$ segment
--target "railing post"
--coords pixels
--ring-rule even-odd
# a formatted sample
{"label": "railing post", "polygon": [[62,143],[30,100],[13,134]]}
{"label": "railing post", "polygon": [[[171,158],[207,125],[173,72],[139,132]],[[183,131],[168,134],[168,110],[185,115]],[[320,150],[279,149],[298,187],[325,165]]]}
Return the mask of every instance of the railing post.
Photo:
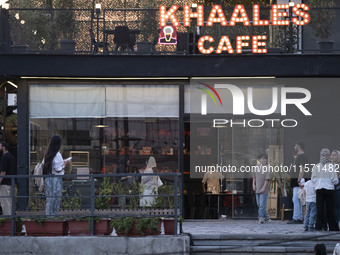
{"label": "railing post", "polygon": [[91,227],[91,235],[94,236],[94,204],[95,200],[94,197],[95,195],[94,178],[93,174],[90,175],[91,185],[91,215],[90,219],[91,217],[91,223],[90,221]]}
{"label": "railing post", "polygon": [[11,236],[14,236],[15,234],[15,179],[13,175],[11,178]]}
{"label": "railing post", "polygon": [[175,210],[174,215],[175,219],[174,217],[174,235],[177,236],[177,226],[178,222],[177,207],[178,207],[177,200],[177,183],[178,179],[177,177],[177,173],[175,173],[174,190],[174,199],[175,207],[174,205]]}

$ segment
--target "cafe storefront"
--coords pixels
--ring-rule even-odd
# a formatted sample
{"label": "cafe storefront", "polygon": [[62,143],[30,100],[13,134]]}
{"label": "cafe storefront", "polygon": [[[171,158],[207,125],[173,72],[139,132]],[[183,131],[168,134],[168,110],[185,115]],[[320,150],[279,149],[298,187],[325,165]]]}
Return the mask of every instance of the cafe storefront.
{"label": "cafe storefront", "polygon": [[[21,102],[19,101],[19,120],[26,119],[29,129],[27,137],[28,141],[29,155],[26,154],[30,171],[41,160],[48,144],[49,138],[57,132],[63,139],[62,154],[64,158],[73,156],[72,164],[67,168],[67,173],[73,174],[104,173],[127,173],[143,167],[150,156],[156,157],[158,173],[177,172],[183,173],[183,189],[182,193],[183,213],[184,218],[200,218],[213,219],[223,215],[234,218],[257,218],[255,197],[251,184],[251,175],[238,173],[241,167],[256,165],[256,155],[265,151],[269,156],[270,165],[288,166],[293,163],[294,152],[293,148],[296,141],[302,139],[306,141],[307,147],[306,152],[314,164],[317,160],[320,147],[338,148],[337,128],[340,124],[336,119],[332,120],[325,133],[320,123],[329,123],[329,116],[336,113],[340,106],[336,95],[338,78],[280,78],[272,76],[262,77],[204,78],[159,79],[109,80],[44,79],[30,78],[20,80],[26,91],[24,99],[27,103],[27,111],[25,116],[20,115]],[[203,193],[202,184],[203,173],[195,174],[196,166],[206,166],[212,163],[236,168],[236,172],[230,171],[222,171],[221,192],[217,202],[206,193]],[[313,115],[306,115],[295,104],[287,105],[286,116],[282,115],[282,99],[280,90],[299,87],[308,90],[312,97],[302,105]],[[240,88],[245,96],[245,107],[244,116],[234,115],[232,94],[215,84],[231,84]],[[205,92],[196,87],[202,87],[202,81],[215,87],[224,107],[217,107],[211,97],[207,97],[207,115],[202,115],[201,99]],[[280,217],[280,191],[273,186],[268,201],[268,210],[272,218]],[[249,105],[247,90],[250,86],[253,90],[253,108],[259,110],[273,109],[272,113],[267,116],[257,116]],[[299,99],[307,95],[291,92],[288,97]],[[79,179],[74,182],[84,189],[86,180]],[[19,98],[23,95],[19,85]],[[173,181],[164,179],[165,183]],[[274,110],[275,97],[277,101]],[[24,143],[19,139],[19,145]]]}

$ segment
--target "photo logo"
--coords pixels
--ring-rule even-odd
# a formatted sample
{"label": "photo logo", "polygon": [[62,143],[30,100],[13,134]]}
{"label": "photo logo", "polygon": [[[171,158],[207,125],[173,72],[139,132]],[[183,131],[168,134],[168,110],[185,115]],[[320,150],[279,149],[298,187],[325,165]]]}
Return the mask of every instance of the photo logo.
{"label": "photo logo", "polygon": [[[207,113],[207,98],[206,94],[202,94],[201,97],[201,113],[202,115],[206,115]],[[222,101],[219,94],[217,92],[213,87],[208,84],[201,82],[199,83],[210,89],[217,97],[218,98],[222,108],[222,105],[223,107]],[[204,88],[198,87],[197,88],[205,92],[211,97],[215,104],[216,106],[217,104],[217,103],[214,97],[210,91]]]}
{"label": "photo logo", "polygon": [[[253,88],[248,86],[247,91],[247,105],[250,112],[255,115],[262,116],[273,114],[279,106],[281,109],[281,115],[285,117],[287,110],[287,105],[291,104],[296,106],[304,115],[308,116],[312,115],[306,108],[303,104],[307,103],[311,99],[311,95],[310,91],[304,88],[292,87],[282,87],[279,94],[279,88],[275,87],[272,88],[272,104],[269,109],[261,110],[255,108],[254,103]],[[245,115],[245,96],[243,91],[238,87],[234,85],[228,84],[215,84],[215,89],[227,89],[231,93],[232,97],[233,107],[232,111],[233,115]],[[202,96],[201,109],[201,114],[206,116],[207,110],[207,106],[206,101],[204,101]],[[205,83],[199,82],[212,90],[216,94],[219,99],[222,107],[222,102],[220,97],[216,90],[211,86]],[[216,106],[216,101],[213,97],[211,93],[206,89],[198,88],[209,94],[213,99]],[[300,96],[296,98],[287,97],[290,94],[300,94]],[[278,106],[278,97],[280,94],[281,104],[282,105]]]}

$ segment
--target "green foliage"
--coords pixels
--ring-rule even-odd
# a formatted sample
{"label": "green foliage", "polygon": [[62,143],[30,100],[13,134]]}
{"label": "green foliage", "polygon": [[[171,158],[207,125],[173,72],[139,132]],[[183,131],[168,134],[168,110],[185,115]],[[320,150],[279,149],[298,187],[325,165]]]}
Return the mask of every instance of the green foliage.
{"label": "green foliage", "polygon": [[153,208],[162,209],[173,209],[175,204],[174,201],[174,185],[163,185],[158,188],[158,195],[169,195],[167,196],[159,196],[155,197],[155,202],[154,200]]}
{"label": "green foliage", "polygon": [[152,231],[150,232],[156,231],[158,230],[158,226],[159,218],[140,218],[136,219],[136,224],[137,232],[142,235],[144,235],[148,232],[146,231]]}
{"label": "green foliage", "polygon": [[115,228],[116,232],[119,233],[127,234],[131,231],[133,223],[133,221],[134,221],[132,217],[122,217],[118,218],[115,218],[115,219],[111,221],[110,226]]}
{"label": "green foliage", "polygon": [[128,208],[132,210],[134,210],[138,208],[140,200],[139,194],[140,194],[144,191],[141,189],[143,189],[140,183],[134,181],[126,188],[128,188],[127,192],[129,192],[126,194],[132,195],[136,195],[128,198]]}
{"label": "green foliage", "polygon": [[55,23],[57,32],[58,31],[60,31],[60,35],[61,39],[71,39],[75,37],[76,30],[75,27],[75,12],[71,9],[75,8],[73,0],[56,0],[55,3],[55,7],[56,9],[60,9],[62,10],[56,12]]}
{"label": "green foliage", "polygon": [[149,0],[148,0],[141,1],[142,7],[140,8],[147,9],[140,12],[141,14],[141,21],[140,28],[143,40],[145,41],[154,42],[158,37],[159,23],[157,18],[158,14],[159,2],[161,1]]}
{"label": "green foliage", "polygon": [[81,209],[81,195],[78,189],[76,192],[76,193],[71,196],[70,196],[66,190],[63,190],[62,193],[62,197],[60,205],[61,209],[66,210],[77,210]]}
{"label": "green foliage", "polygon": [[[17,230],[21,230],[22,228],[22,223],[23,225],[22,218],[19,217],[15,219],[15,223],[16,227]],[[6,222],[12,221],[10,220],[12,219],[7,218],[0,218],[0,227]]]}
{"label": "green foliage", "polygon": [[109,209],[110,207],[110,203],[111,197],[109,197],[113,194],[114,190],[114,184],[111,184],[110,179],[110,177],[104,177],[103,181],[100,187],[99,193],[95,200],[95,205],[97,209]]}
{"label": "green foliage", "polygon": [[332,28],[332,26],[336,16],[335,10],[333,9],[326,9],[329,8],[333,8],[336,6],[334,0],[309,0],[304,2],[311,8],[327,8],[325,9],[321,9],[311,10],[310,13],[311,16],[310,25],[312,27],[314,35],[317,37],[322,38],[320,39],[325,40],[331,36],[334,32]]}

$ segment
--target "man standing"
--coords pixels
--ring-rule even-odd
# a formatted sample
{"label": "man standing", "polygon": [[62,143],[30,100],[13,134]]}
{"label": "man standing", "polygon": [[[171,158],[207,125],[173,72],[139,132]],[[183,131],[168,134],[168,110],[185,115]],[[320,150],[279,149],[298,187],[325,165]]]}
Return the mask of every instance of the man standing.
{"label": "man standing", "polygon": [[308,159],[304,152],[305,146],[305,142],[303,141],[298,141],[295,145],[294,149],[296,154],[295,162],[294,162],[296,171],[299,173],[298,178],[291,178],[291,186],[293,189],[293,197],[292,199],[294,207],[293,210],[293,219],[286,224],[302,224],[303,222],[303,215],[302,206],[300,201],[298,197],[298,192],[301,187],[300,186],[300,180],[303,178],[305,170],[306,164],[308,164]]}
{"label": "man standing", "polygon": [[258,207],[258,213],[259,223],[263,223],[270,220],[266,207],[267,207],[267,202],[269,187],[270,174],[268,164],[268,158],[267,154],[263,153],[262,153],[257,156],[257,158],[259,163],[256,167],[256,169],[253,175],[253,190],[255,191],[256,195],[256,200]]}
{"label": "man standing", "polygon": [[5,178],[2,176],[9,175],[15,175],[16,173],[16,161],[13,155],[8,151],[9,147],[7,143],[3,142],[0,145],[0,149],[3,153],[0,161],[0,178],[0,201],[2,209],[3,215],[11,215],[12,209],[11,188],[12,182],[11,178]]}

